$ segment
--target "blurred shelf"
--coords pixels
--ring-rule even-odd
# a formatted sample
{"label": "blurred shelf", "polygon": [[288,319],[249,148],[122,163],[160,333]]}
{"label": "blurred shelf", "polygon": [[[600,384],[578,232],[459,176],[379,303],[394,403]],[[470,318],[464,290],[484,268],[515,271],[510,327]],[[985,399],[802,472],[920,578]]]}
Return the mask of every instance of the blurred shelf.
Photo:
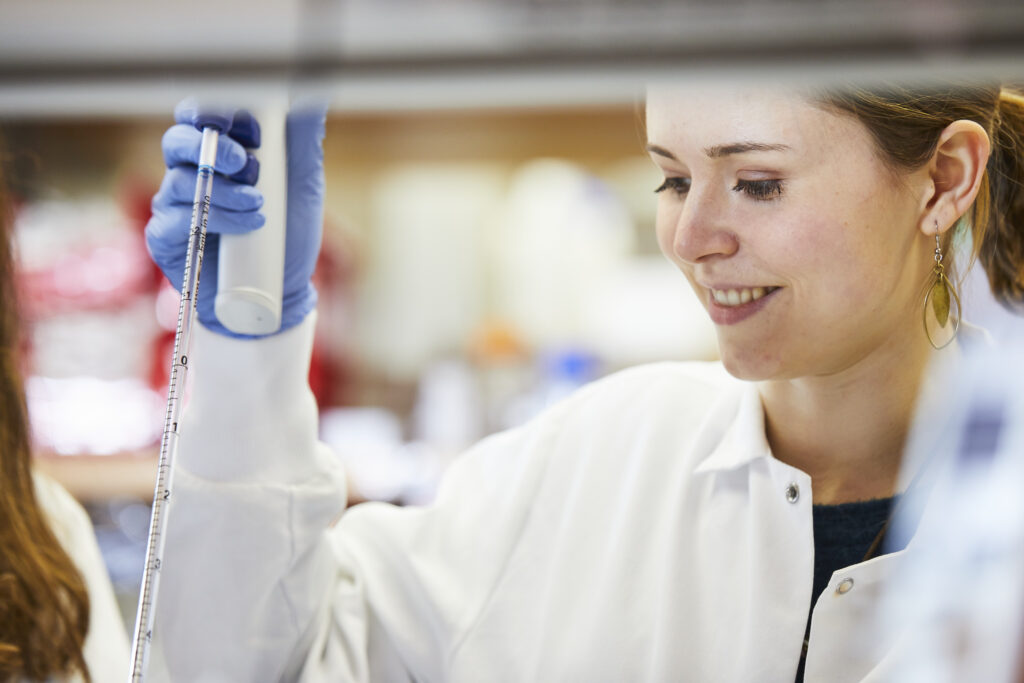
{"label": "blurred shelf", "polygon": [[36,453],[33,463],[35,468],[52,477],[68,490],[76,499],[83,503],[98,502],[120,498],[138,498],[149,502],[152,498],[155,485],[158,452],[155,447],[151,450],[108,455],[84,455],[68,456],[51,453]]}
{"label": "blurred shelf", "polygon": [[[148,504],[152,502],[156,481],[158,451],[156,447],[151,450],[108,455],[81,455],[69,456],[38,452],[34,454],[33,467],[51,477],[63,486],[75,499],[84,504],[103,504],[113,500],[136,499]],[[348,479],[348,505],[354,505],[366,500]]]}
{"label": "blurred shelf", "polygon": [[238,0],[143,4],[122,0],[96,2],[0,0],[0,115],[123,116],[163,113],[186,93],[258,103],[290,87],[328,99],[334,111],[376,111],[623,104],[635,101],[647,81],[668,78],[758,81],[792,78],[816,80],[943,77],[1020,78],[1024,53],[1024,4],[1018,0],[940,0],[896,4],[887,0],[735,0],[668,2],[664,0],[345,0],[272,0],[254,7]]}
{"label": "blurred shelf", "polygon": [[268,0],[257,7],[239,0],[210,3],[203,0],[140,4],[131,0],[100,0],[86,4],[73,0],[49,0],[45,3],[0,0],[6,18],[0,30],[0,74],[90,71],[99,67],[116,72],[198,73],[221,70],[315,69],[336,66],[368,70],[452,67],[480,64],[490,70],[505,64],[574,62],[743,58],[748,60],[775,54],[805,56],[902,53],[951,47],[972,52],[1008,47],[1020,55],[1024,26],[1024,6],[1017,0],[937,0],[903,3],[881,0],[429,0]]}

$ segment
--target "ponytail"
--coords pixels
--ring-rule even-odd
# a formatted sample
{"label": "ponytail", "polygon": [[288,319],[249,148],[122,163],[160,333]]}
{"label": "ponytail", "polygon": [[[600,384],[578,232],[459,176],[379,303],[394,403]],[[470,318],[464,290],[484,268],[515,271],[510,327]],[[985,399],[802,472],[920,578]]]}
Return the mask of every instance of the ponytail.
{"label": "ponytail", "polygon": [[1011,307],[1024,305],[1024,96],[1018,91],[1003,89],[1000,94],[992,124],[992,151],[987,167],[988,197],[978,199],[973,223],[975,230],[974,242],[976,251],[987,274],[993,294],[1003,304]]}
{"label": "ponytail", "polygon": [[[852,87],[817,92],[815,99],[829,108],[853,115],[864,124],[873,137],[880,155],[892,169],[918,169],[932,157],[942,131],[956,120],[973,120],[986,130],[992,143],[992,149],[975,203],[945,239],[942,249],[951,256],[950,244],[954,234],[969,230],[972,243],[971,262],[979,258],[987,274],[994,297],[1008,307],[1024,310],[1024,95],[1021,91],[990,84],[958,84],[939,87],[915,88],[896,84],[874,89]],[[961,273],[968,271],[951,262],[950,267]]]}

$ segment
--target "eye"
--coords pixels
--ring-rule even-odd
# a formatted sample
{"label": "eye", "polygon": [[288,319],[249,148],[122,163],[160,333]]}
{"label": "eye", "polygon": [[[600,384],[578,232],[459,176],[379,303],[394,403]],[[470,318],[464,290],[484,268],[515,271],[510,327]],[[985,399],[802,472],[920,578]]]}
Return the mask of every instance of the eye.
{"label": "eye", "polygon": [[781,196],[782,192],[782,181],[777,179],[770,179],[768,180],[739,180],[733,190],[743,192],[751,198],[757,200],[770,200]]}
{"label": "eye", "polygon": [[669,177],[653,192],[660,193],[667,189],[671,189],[678,195],[683,195],[689,192],[691,184],[691,179],[683,177]]}

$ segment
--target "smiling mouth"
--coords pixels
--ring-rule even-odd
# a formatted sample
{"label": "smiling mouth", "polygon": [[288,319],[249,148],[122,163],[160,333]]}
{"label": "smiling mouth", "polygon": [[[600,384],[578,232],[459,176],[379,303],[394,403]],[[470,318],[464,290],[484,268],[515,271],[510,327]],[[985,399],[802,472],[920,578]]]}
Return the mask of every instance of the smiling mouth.
{"label": "smiling mouth", "polygon": [[769,294],[778,289],[778,287],[772,287],[758,287],[722,290],[714,289],[710,289],[711,295],[715,303],[724,307],[731,307],[740,306],[757,300]]}

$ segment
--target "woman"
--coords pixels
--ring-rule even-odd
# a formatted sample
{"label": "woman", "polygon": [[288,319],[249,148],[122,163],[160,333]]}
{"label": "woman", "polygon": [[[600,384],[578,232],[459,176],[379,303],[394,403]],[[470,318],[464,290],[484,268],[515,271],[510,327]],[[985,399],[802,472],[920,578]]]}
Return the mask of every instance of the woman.
{"label": "woman", "polygon": [[[695,93],[656,88],[647,105],[648,150],[666,178],[658,190],[660,247],[689,280],[717,325],[722,364],[664,364],[635,368],[599,381],[526,426],[486,439],[453,465],[434,504],[424,509],[365,504],[342,514],[344,488],[336,460],[315,440],[315,409],[304,380],[313,322],[308,280],[319,239],[322,118],[308,113],[289,122],[289,204],[285,318],[295,321],[274,337],[241,340],[224,335],[202,300],[193,358],[199,367],[183,429],[156,631],[158,649],[171,679],[515,681],[835,681],[880,679],[899,652],[899,642],[872,642],[879,586],[908,551],[879,554],[914,407],[932,375],[956,360],[960,341],[941,347],[959,323],[956,294],[949,290],[954,234],[969,230],[999,298],[1024,299],[1024,218],[1020,189],[1024,106],[1019,95],[991,86],[940,91]],[[163,138],[168,170],[148,231],[150,250],[175,284],[180,282],[199,134],[183,123]],[[258,222],[259,193],[222,177],[215,189],[211,229],[241,231]],[[227,141],[217,167],[228,175],[245,165],[244,149]]]}
{"label": "woman", "polygon": [[0,622],[0,681],[88,680],[101,681],[124,676],[127,669],[127,637],[88,516],[78,503],[56,482],[32,470],[27,415],[19,362],[20,336],[10,228],[12,222],[0,181],[0,313],[0,406]]}

